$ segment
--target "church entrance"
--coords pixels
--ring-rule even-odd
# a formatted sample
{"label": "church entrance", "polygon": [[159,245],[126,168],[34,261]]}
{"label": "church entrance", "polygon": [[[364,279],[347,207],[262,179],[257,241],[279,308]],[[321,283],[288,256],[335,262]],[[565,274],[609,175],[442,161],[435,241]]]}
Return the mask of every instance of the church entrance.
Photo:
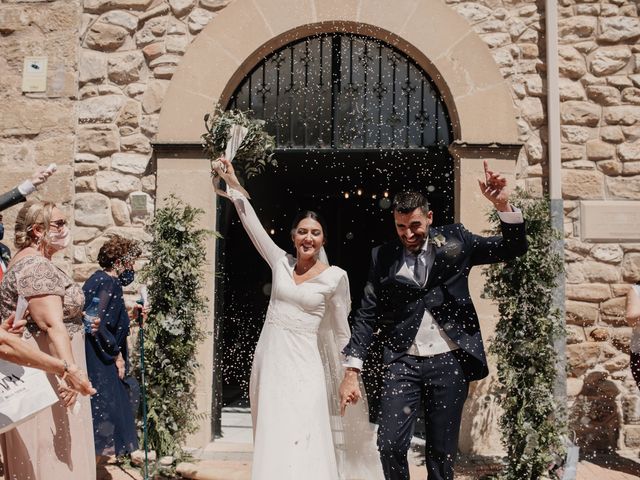
{"label": "church entrance", "polygon": [[[451,128],[444,102],[425,72],[400,51],[373,38],[343,34],[328,34],[298,41],[275,52],[257,65],[237,89],[227,107],[253,111],[257,117],[265,120],[267,130],[276,137],[278,167],[247,181],[246,186],[252,197],[252,203],[263,225],[279,246],[293,252],[290,234],[292,219],[299,210],[309,209],[318,211],[328,223],[327,252],[330,262],[348,271],[354,310],[358,307],[368,271],[371,247],[396,238],[390,208],[392,196],[400,190],[418,190],[429,198],[436,225],[454,222],[454,165],[447,148],[451,141]],[[215,371],[219,406],[247,398],[252,355],[261,330],[269,298],[271,276],[269,268],[252,246],[231,204],[223,200],[219,208],[217,225],[222,236],[217,248],[216,309],[217,341]],[[375,375],[367,378],[368,390],[376,391],[377,385]]]}

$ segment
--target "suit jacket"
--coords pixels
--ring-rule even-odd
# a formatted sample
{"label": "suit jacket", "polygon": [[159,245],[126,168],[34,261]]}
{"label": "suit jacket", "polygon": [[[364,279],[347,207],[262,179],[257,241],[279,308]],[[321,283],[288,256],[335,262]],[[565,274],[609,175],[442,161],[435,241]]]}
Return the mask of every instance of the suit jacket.
{"label": "suit jacket", "polygon": [[4,210],[19,203],[26,201],[25,195],[24,197],[17,187],[16,187],[9,191],[0,195],[0,211]]}
{"label": "suit jacket", "polygon": [[388,364],[403,355],[409,348],[414,340],[427,308],[450,339],[466,352],[470,361],[463,364],[468,381],[485,377],[489,373],[477,315],[468,290],[468,275],[473,266],[510,260],[525,253],[527,249],[527,243],[524,223],[516,224],[501,223],[502,236],[483,237],[470,233],[461,223],[438,227],[430,227],[429,239],[444,237],[444,244],[434,245],[435,256],[425,287],[409,285],[398,280],[396,274],[403,259],[403,247],[399,240],[373,248],[370,270],[361,305],[355,313],[351,339],[343,351],[344,355],[365,359],[369,347],[374,339],[374,333],[380,329],[380,338],[384,346],[383,361]]}

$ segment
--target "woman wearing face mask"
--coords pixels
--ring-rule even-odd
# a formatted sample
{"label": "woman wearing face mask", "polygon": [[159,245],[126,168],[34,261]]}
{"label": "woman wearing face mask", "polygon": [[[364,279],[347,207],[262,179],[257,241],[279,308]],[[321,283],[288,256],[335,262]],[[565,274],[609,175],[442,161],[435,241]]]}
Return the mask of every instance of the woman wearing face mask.
{"label": "woman wearing face mask", "polygon": [[[9,264],[0,289],[0,318],[8,318],[15,310],[19,295],[28,300],[27,328],[23,336],[27,344],[59,359],[67,366],[77,365],[82,370],[86,370],[82,316],[84,298],[82,291],[66,274],[52,263],[51,256],[69,246],[71,237],[64,213],[51,202],[27,202],[17,214],[15,230],[15,245],[18,251]],[[48,480],[52,479],[95,480],[95,458],[90,448],[93,438],[89,397],[80,397],[62,382],[60,401],[12,430],[0,436],[6,479]],[[47,375],[53,387],[58,387],[58,381],[54,375]]]}
{"label": "woman wearing face mask", "polygon": [[252,480],[296,479],[315,480],[351,480],[356,479],[379,480],[383,478],[373,430],[369,426],[365,402],[360,402],[344,419],[340,417],[337,387],[343,372],[339,353],[349,340],[350,331],[347,319],[351,303],[347,273],[336,266],[329,266],[323,248],[327,233],[323,220],[313,211],[302,212],[292,222],[291,237],[295,254],[288,254],[274,243],[262,226],[234,173],[232,163],[221,158],[214,168],[227,184],[227,192],[253,244],[272,270],[271,296],[264,324],[254,355],[249,388],[254,438]]}
{"label": "woman wearing face mask", "polygon": [[89,376],[98,392],[91,400],[95,450],[98,463],[104,457],[114,455],[119,456],[128,454],[137,449],[138,445],[134,416],[126,387],[123,381],[128,365],[127,338],[129,334],[129,320],[123,296],[123,287],[133,282],[134,278],[133,264],[142,252],[137,242],[115,235],[102,245],[98,255],[98,261],[102,269],[97,271],[85,282],[83,289],[85,296],[85,310],[95,297],[99,299],[98,314],[101,320],[99,329],[95,335],[86,337],[86,356]]}

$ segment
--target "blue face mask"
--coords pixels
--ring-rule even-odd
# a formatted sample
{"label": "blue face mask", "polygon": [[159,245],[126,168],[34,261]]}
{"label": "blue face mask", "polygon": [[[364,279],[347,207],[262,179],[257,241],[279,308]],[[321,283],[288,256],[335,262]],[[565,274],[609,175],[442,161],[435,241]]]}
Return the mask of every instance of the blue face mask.
{"label": "blue face mask", "polygon": [[0,224],[0,240],[2,240],[4,236],[4,226],[1,222]]}
{"label": "blue face mask", "polygon": [[130,284],[134,281],[135,273],[133,269],[127,269],[122,272],[118,277],[119,280],[122,286],[126,286]]}

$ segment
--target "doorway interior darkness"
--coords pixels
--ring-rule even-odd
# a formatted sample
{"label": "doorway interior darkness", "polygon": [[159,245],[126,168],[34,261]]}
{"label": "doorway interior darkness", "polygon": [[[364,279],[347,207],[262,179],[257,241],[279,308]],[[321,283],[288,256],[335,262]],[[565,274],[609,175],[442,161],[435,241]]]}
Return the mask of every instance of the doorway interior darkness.
{"label": "doorway interior darkness", "polygon": [[[297,212],[304,209],[316,210],[326,219],[328,226],[327,252],[330,262],[348,271],[354,309],[359,305],[369,265],[371,248],[395,237],[390,206],[393,194],[406,189],[421,191],[429,198],[436,226],[454,221],[454,178],[453,161],[447,149],[451,139],[450,122],[442,99],[424,71],[400,51],[376,39],[340,33],[302,39],[275,52],[257,65],[238,88],[229,103],[229,107],[252,111],[266,122],[266,129],[276,137],[278,167],[247,181],[246,186],[261,222],[279,246],[291,252],[291,221]],[[221,200],[217,225],[222,237],[218,245],[216,292],[216,354],[217,416],[221,406],[247,396],[249,375],[254,348],[261,330],[269,298],[271,271],[252,246],[229,202]]]}

